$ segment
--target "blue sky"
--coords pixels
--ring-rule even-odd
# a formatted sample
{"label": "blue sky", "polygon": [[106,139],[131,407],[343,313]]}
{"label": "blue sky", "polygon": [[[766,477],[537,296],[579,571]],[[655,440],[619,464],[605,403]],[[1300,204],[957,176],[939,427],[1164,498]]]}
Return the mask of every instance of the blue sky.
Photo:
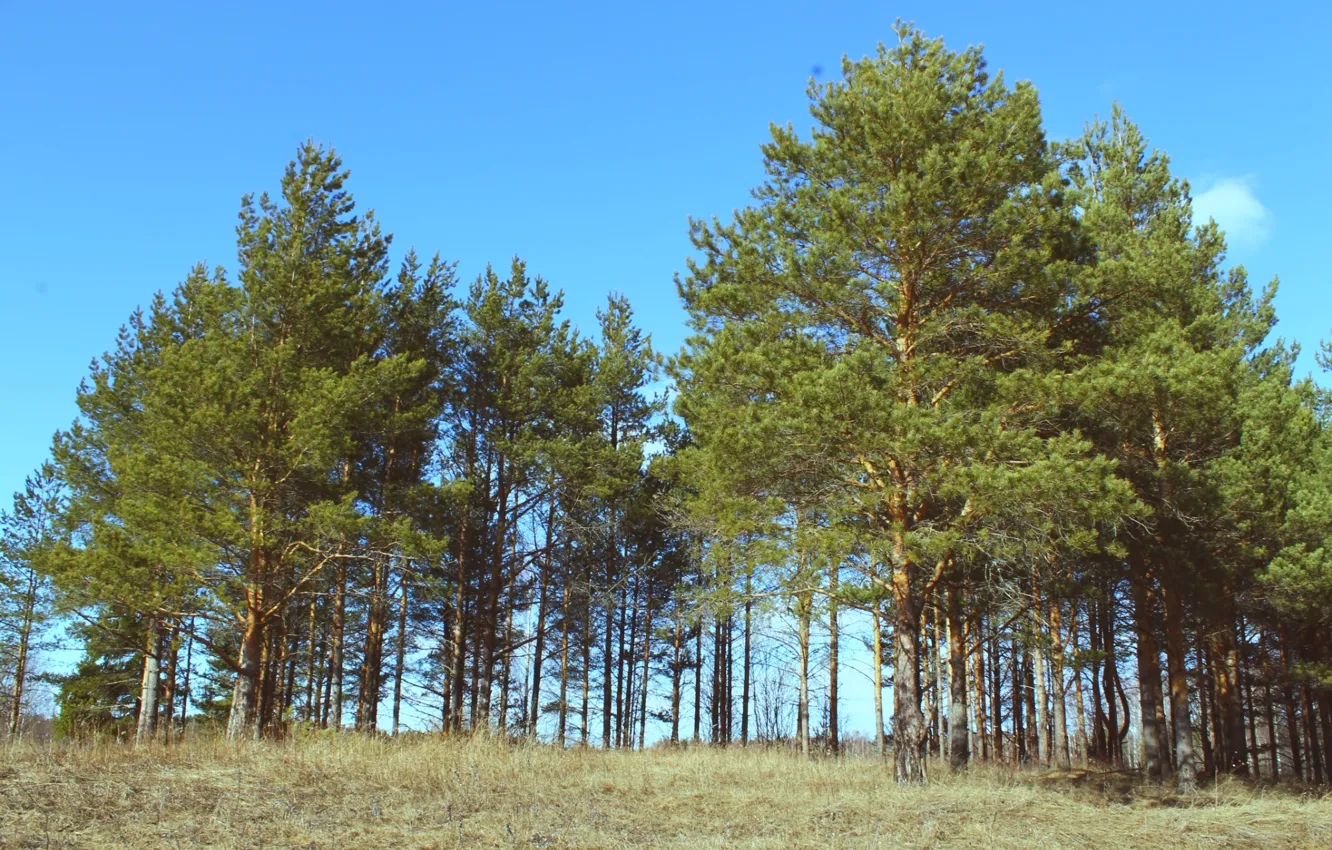
{"label": "blue sky", "polygon": [[1281,275],[1279,334],[1305,344],[1301,369],[1312,370],[1312,350],[1331,327],[1324,267],[1332,127],[1323,64],[1332,13],[1315,3],[1096,4],[908,3],[389,3],[43,4],[0,1],[0,380],[6,402],[0,421],[0,492],[12,492],[45,456],[52,432],[71,422],[77,383],[132,310],[180,280],[197,260],[234,267],[233,227],[241,193],[272,188],[298,143],[308,137],[335,145],[352,171],[352,191],[393,232],[398,255],[409,246],[459,261],[464,280],[517,254],[567,295],[568,315],[586,328],[609,290],[626,292],[659,348],[673,352],[685,335],[672,277],[685,264],[688,216],[730,215],[761,177],[759,146],[772,122],[809,126],[804,87],[815,68],[835,74],[841,56],[870,53],[901,16],[957,48],[983,42],[992,67],[1038,86],[1052,138],[1065,138],[1117,99],[1193,185],[1198,205],[1231,232],[1232,255],[1259,282]]}

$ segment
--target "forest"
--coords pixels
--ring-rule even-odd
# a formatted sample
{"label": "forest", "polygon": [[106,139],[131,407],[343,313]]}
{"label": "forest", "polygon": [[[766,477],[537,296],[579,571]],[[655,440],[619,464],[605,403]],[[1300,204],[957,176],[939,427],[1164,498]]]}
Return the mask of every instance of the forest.
{"label": "forest", "polygon": [[[54,735],[168,749],[190,734],[273,741],[343,729],[347,736],[498,736],[572,748],[784,746],[809,760],[852,753],[884,758],[900,785],[989,764],[1132,769],[1185,795],[1224,774],[1319,785],[1332,779],[1332,395],[1294,369],[1298,346],[1275,336],[1274,282],[1251,284],[1215,223],[1194,223],[1189,186],[1119,107],[1071,140],[1048,139],[1035,86],[990,71],[979,48],[957,51],[906,27],[898,41],[809,87],[811,131],[775,125],[761,152],[765,177],[733,217],[693,220],[675,284],[690,325],[682,351],[657,351],[625,298],[612,292],[589,329],[564,316],[561,291],[517,258],[463,281],[449,259],[396,248],[380,221],[353,202],[349,172],[331,146],[304,143],[281,175],[280,192],[243,197],[233,269],[198,267],[131,316],[77,389],[78,414],[4,514],[0,562],[0,697],[10,740],[34,722],[37,683],[56,689]],[[873,738],[850,737],[840,710],[849,653],[868,656],[874,701]],[[44,663],[55,643],[81,647],[69,670]]]}

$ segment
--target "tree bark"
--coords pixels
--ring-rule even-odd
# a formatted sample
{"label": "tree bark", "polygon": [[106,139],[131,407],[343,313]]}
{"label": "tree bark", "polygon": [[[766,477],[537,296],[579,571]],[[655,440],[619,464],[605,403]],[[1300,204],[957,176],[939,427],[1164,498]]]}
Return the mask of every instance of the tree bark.
{"label": "tree bark", "polygon": [[1067,734],[1066,672],[1060,603],[1057,599],[1049,608],[1049,617],[1052,646],[1052,666],[1051,677],[1053,704],[1053,729],[1054,759],[1056,766],[1062,769],[1068,769],[1071,765],[1068,732]]}
{"label": "tree bark", "polygon": [[1161,690],[1161,674],[1155,628],[1155,614],[1149,576],[1140,571],[1133,576],[1134,611],[1137,634],[1137,660],[1144,755],[1144,771],[1149,778],[1164,779],[1165,771],[1162,762],[1162,742],[1164,738],[1159,717]]}
{"label": "tree bark", "polygon": [[156,731],[158,708],[158,693],[160,670],[161,637],[156,619],[150,619],[148,623],[143,658],[138,715],[135,740],[136,745],[143,745],[152,741]]}
{"label": "tree bark", "polygon": [[257,737],[256,712],[257,689],[263,646],[263,624],[261,618],[262,595],[258,589],[253,587],[248,590],[247,613],[241,643],[226,736],[228,740],[235,741]]}
{"label": "tree bark", "polygon": [[1196,789],[1197,764],[1193,744],[1193,734],[1189,708],[1189,693],[1186,669],[1186,650],[1183,623],[1183,613],[1178,591],[1168,582],[1162,584],[1162,594],[1165,612],[1167,645],[1166,651],[1170,677],[1170,700],[1176,767],[1176,789],[1181,794],[1192,794]]}
{"label": "tree bark", "polygon": [[746,573],[743,636],[742,708],[741,737],[742,745],[747,745],[749,741],[749,725],[751,694],[751,621],[752,599],[752,570],[747,566]]}
{"label": "tree bark", "polygon": [[1239,650],[1235,638],[1235,617],[1225,616],[1218,619],[1208,636],[1209,649],[1214,670],[1213,686],[1216,694],[1217,714],[1214,720],[1218,733],[1220,748],[1219,768],[1234,775],[1248,775],[1248,759],[1245,744],[1244,716],[1241,702]]}
{"label": "tree bark", "polygon": [[397,736],[399,732],[401,719],[401,709],[405,668],[406,644],[410,582],[406,564],[404,563],[400,580],[400,594],[397,629],[394,680],[394,690],[392,712],[392,735]]}
{"label": "tree bark", "polygon": [[829,748],[834,755],[838,754],[840,749],[838,708],[839,698],[838,688],[839,674],[839,629],[838,608],[839,562],[834,558],[830,566],[829,625],[829,694],[828,699],[829,733]]}
{"label": "tree bark", "polygon": [[881,613],[878,600],[872,602],[873,681],[874,693],[875,736],[876,753],[880,757],[886,756],[887,744],[884,723],[883,690],[883,649]]}
{"label": "tree bark", "polygon": [[801,753],[807,759],[811,753],[810,726],[809,676],[810,656],[810,627],[812,600],[807,591],[801,590],[797,597],[798,641],[799,660],[797,722],[797,736]]}
{"label": "tree bark", "polygon": [[921,605],[912,585],[914,566],[905,556],[904,547],[899,543],[892,581],[896,616],[894,624],[894,726],[895,778],[899,784],[914,785],[927,783],[925,764],[921,751],[925,738],[924,720],[920,705],[919,672],[919,624]]}
{"label": "tree bark", "polygon": [[968,765],[969,753],[966,660],[965,634],[960,589],[950,584],[946,597],[950,675],[948,680],[950,689],[948,719],[949,764],[954,771],[963,770]]}
{"label": "tree bark", "polygon": [[31,643],[36,621],[36,607],[39,583],[36,571],[29,566],[26,573],[27,578],[18,632],[19,642],[15,667],[8,730],[8,736],[11,741],[17,740],[20,733],[25,685],[26,685]]}

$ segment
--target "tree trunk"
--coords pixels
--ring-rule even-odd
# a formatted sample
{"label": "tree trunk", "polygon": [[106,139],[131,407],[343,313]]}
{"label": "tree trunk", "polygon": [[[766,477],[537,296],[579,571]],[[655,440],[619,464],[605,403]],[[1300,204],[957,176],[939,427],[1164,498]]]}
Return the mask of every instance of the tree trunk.
{"label": "tree trunk", "polygon": [[644,632],[642,652],[643,667],[641,681],[639,713],[638,748],[643,749],[645,745],[647,710],[649,692],[651,652],[653,589],[650,576],[647,581],[646,598],[644,610]]}
{"label": "tree trunk", "polygon": [[592,632],[592,609],[589,577],[586,593],[586,604],[584,614],[584,630],[582,648],[582,697],[580,711],[580,744],[584,747],[589,746],[590,726],[591,658]]}
{"label": "tree trunk", "polygon": [[1080,766],[1085,769],[1089,763],[1088,743],[1082,669],[1083,665],[1079,653],[1079,609],[1075,600],[1071,606],[1072,620],[1071,641],[1074,657],[1074,678],[1076,723],[1075,746]]}
{"label": "tree trunk", "polygon": [[838,618],[839,562],[834,558],[830,566],[829,623],[830,636],[829,653],[829,692],[828,699],[829,733],[829,746],[831,751],[835,756],[839,751],[839,722],[838,711],[839,695],[838,691],[839,671],[839,623]]}
{"label": "tree trunk", "polygon": [[615,583],[617,579],[617,563],[616,514],[614,502],[612,500],[609,517],[609,541],[606,558],[606,570],[607,580],[605,625],[603,651],[603,678],[602,711],[603,716],[602,739],[602,748],[610,748],[612,740],[612,729],[614,654],[614,637],[613,632],[616,609],[615,600]]}
{"label": "tree trunk", "polygon": [[682,706],[682,679],[684,666],[683,655],[684,632],[683,613],[678,598],[675,603],[674,626],[672,637],[672,668],[671,719],[670,741],[673,746],[679,743],[680,717]]}
{"label": "tree trunk", "polygon": [[974,716],[973,730],[980,747],[980,760],[987,761],[990,756],[990,739],[988,731],[987,682],[985,659],[985,633],[983,620],[980,614],[973,612],[968,621],[969,645],[973,647],[972,703]]}
{"label": "tree trunk", "polygon": [[547,587],[551,578],[554,546],[553,535],[556,508],[555,497],[555,483],[552,475],[549,485],[550,491],[545,539],[545,555],[538,581],[538,605],[533,664],[529,735],[532,740],[536,740],[542,706],[541,699],[541,687],[542,669],[544,665],[544,637],[547,612]]}
{"label": "tree trunk", "polygon": [[403,685],[405,669],[406,643],[410,583],[408,571],[404,563],[400,580],[400,594],[397,629],[394,678],[394,689],[392,713],[392,735],[397,736],[400,728]]}
{"label": "tree trunk", "polygon": [[1158,716],[1161,693],[1161,674],[1155,628],[1156,622],[1149,577],[1140,570],[1133,577],[1134,610],[1137,635],[1137,660],[1141,718],[1143,730],[1144,770],[1148,778],[1163,779],[1166,775],[1162,762],[1162,742],[1164,738]]}
{"label": "tree trunk", "polygon": [[1033,641],[1032,654],[1034,666],[1033,673],[1034,682],[1033,697],[1036,702],[1037,714],[1036,737],[1036,758],[1039,762],[1047,764],[1054,759],[1050,731],[1050,717],[1046,688],[1046,667],[1044,659],[1045,608],[1041,594],[1039,570],[1033,565]]}
{"label": "tree trunk", "polygon": [[924,721],[920,706],[919,671],[919,621],[922,607],[912,585],[914,566],[906,556],[904,544],[899,540],[896,545],[897,549],[892,580],[896,616],[894,626],[894,727],[895,777],[898,783],[913,785],[927,783],[925,764],[921,751],[925,736]]}
{"label": "tree trunk", "polygon": [[27,580],[18,632],[19,641],[13,683],[8,729],[8,737],[12,742],[18,738],[21,726],[24,692],[27,676],[32,635],[35,628],[37,595],[39,586],[37,572],[29,567],[26,576]]}
{"label": "tree trunk", "polygon": [[1322,751],[1319,742],[1318,726],[1311,688],[1307,679],[1300,684],[1302,711],[1306,740],[1306,750],[1311,767],[1310,780],[1316,784],[1321,784],[1324,780],[1322,756]]}
{"label": "tree trunk", "polygon": [[1292,659],[1289,650],[1286,629],[1282,627],[1278,631],[1279,637],[1280,659],[1284,677],[1283,686],[1287,725],[1287,735],[1291,752],[1292,765],[1295,776],[1301,779],[1305,778],[1302,748],[1300,742],[1301,736],[1293,685],[1291,678]]}
{"label": "tree trunk", "polygon": [[258,589],[251,587],[247,592],[248,600],[245,627],[242,637],[226,735],[228,740],[235,741],[257,737],[256,712],[257,688],[263,649],[263,624],[261,618],[262,595]]}
{"label": "tree trunk", "polygon": [[333,639],[330,663],[332,667],[331,686],[331,722],[336,729],[342,729],[344,686],[344,659],[346,612],[346,590],[347,578],[345,562],[339,559],[336,570],[333,621]]}
{"label": "tree trunk", "polygon": [[568,707],[569,647],[570,585],[567,575],[562,592],[560,659],[560,674],[557,729],[556,736],[558,745],[562,750],[566,744]]}
{"label": "tree trunk", "polygon": [[872,602],[872,623],[873,661],[872,665],[874,696],[875,736],[875,749],[879,757],[886,756],[887,746],[884,722],[883,693],[883,650],[881,613],[877,599]]}
{"label": "tree trunk", "polygon": [[746,575],[743,632],[743,649],[741,741],[743,745],[747,745],[749,740],[749,724],[751,693],[751,625],[752,593],[752,571],[747,567]]}
{"label": "tree trunk", "polygon": [[184,679],[180,692],[181,696],[180,724],[183,736],[190,698],[190,686],[192,666],[192,653],[194,638],[194,618],[191,617],[186,646],[186,655]]}
{"label": "tree trunk", "polygon": [[316,607],[317,596],[311,592],[308,605],[307,626],[307,648],[306,713],[306,720],[312,724],[318,722],[317,694],[319,689],[317,679],[317,630]]}
{"label": "tree trunk", "polygon": [[797,735],[801,754],[807,758],[810,756],[810,711],[809,688],[810,644],[810,626],[812,602],[808,592],[801,590],[797,597],[798,640],[799,662],[798,688]]}
{"label": "tree trunk", "polygon": [[147,635],[144,648],[140,691],[139,706],[135,740],[136,745],[143,745],[151,742],[155,735],[158,711],[158,693],[160,674],[161,637],[156,619],[149,619],[147,627]]}
{"label": "tree trunk", "polygon": [[693,705],[694,711],[692,740],[697,743],[701,737],[701,712],[703,661],[702,649],[703,645],[703,623],[701,615],[696,625],[695,638],[694,672],[694,692]]}
{"label": "tree trunk", "polygon": [[1060,603],[1056,600],[1049,608],[1049,618],[1052,643],[1052,661],[1051,682],[1053,690],[1053,714],[1054,760],[1057,767],[1067,769],[1071,766],[1068,733],[1067,735],[1066,673]]}
{"label": "tree trunk", "polygon": [[1176,768],[1176,787],[1179,794],[1192,794],[1196,789],[1197,764],[1193,746],[1193,734],[1189,709],[1189,693],[1186,669],[1186,651],[1181,603],[1178,591],[1167,582],[1161,586],[1165,612],[1167,644],[1166,648],[1167,660],[1170,676],[1170,699]]}
{"label": "tree trunk", "polygon": [[1219,769],[1237,775],[1248,775],[1248,759],[1245,744],[1244,718],[1241,701],[1239,652],[1235,637],[1234,616],[1219,618],[1208,636],[1209,649],[1214,670],[1213,686],[1215,690],[1217,713],[1214,718],[1220,745]]}
{"label": "tree trunk", "polygon": [[179,650],[179,621],[173,621],[164,643],[166,663],[162,684],[161,712],[163,725],[164,744],[171,745],[173,738],[175,701],[177,693],[176,681]]}
{"label": "tree trunk", "polygon": [[1116,702],[1117,664],[1114,630],[1113,593],[1109,587],[1105,598],[1098,603],[1098,610],[1100,614],[1100,633],[1104,657],[1103,676],[1103,689],[1106,709],[1105,754],[1109,761],[1118,766],[1122,765],[1122,751],[1120,746],[1119,725],[1119,707]]}
{"label": "tree trunk", "polygon": [[990,644],[990,656],[991,696],[990,701],[992,712],[993,742],[992,747],[993,757],[997,762],[1005,759],[1003,730],[1002,665],[998,628],[991,619],[989,640]]}
{"label": "tree trunk", "polygon": [[947,627],[949,658],[949,703],[948,720],[949,764],[954,771],[960,771],[966,767],[969,757],[966,657],[965,635],[961,599],[961,590],[951,584],[947,591]]}

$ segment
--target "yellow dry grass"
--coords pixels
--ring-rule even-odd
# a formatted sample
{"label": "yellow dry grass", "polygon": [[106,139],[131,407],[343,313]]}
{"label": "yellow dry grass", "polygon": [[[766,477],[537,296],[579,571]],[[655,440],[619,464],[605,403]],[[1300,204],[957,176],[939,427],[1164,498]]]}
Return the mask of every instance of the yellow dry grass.
{"label": "yellow dry grass", "polygon": [[284,743],[234,746],[206,738],[170,748],[99,745],[14,746],[0,752],[0,848],[193,848],[475,848],[978,848],[1332,847],[1332,796],[1229,782],[1182,801],[1124,775],[1023,773],[983,768],[958,777],[936,769],[926,788],[900,788],[892,782],[890,765],[864,758],[802,760],[786,751],[751,748],[654,750],[645,753],[560,750],[547,746],[419,737],[399,741],[343,735]]}

